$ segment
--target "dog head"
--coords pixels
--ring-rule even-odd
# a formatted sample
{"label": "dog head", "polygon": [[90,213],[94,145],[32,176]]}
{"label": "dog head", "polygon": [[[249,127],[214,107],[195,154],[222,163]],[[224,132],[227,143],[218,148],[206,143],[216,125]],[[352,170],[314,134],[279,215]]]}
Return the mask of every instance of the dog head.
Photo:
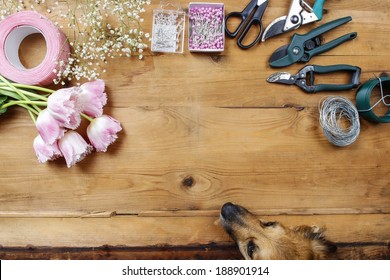
{"label": "dog head", "polygon": [[241,253],[245,259],[275,259],[279,260],[286,259],[328,259],[336,251],[337,247],[331,242],[325,239],[324,230],[318,227],[300,226],[292,228],[288,228],[277,222],[259,219],[242,206],[226,203],[221,210],[220,219],[223,226],[226,231],[237,244]]}

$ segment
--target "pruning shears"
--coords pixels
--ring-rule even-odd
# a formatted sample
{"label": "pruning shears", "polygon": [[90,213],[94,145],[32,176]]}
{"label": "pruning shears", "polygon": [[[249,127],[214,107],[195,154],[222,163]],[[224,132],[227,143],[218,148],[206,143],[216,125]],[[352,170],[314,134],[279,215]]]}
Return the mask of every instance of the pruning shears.
{"label": "pruning shears", "polygon": [[332,49],[345,42],[357,38],[357,32],[348,33],[325,44],[322,44],[323,40],[322,35],[327,32],[335,28],[352,20],[352,17],[348,16],[348,17],[341,18],[327,23],[305,34],[294,34],[290,43],[279,48],[272,54],[269,60],[270,67],[283,67],[288,66],[296,62],[307,62],[314,56]]}
{"label": "pruning shears", "polygon": [[323,7],[325,0],[316,0],[312,7],[303,0],[292,0],[289,12],[287,16],[282,16],[276,19],[268,25],[263,34],[262,39],[263,43],[267,39],[274,36],[285,33],[298,28],[302,25],[321,20],[323,16]]}
{"label": "pruning shears", "polygon": [[[358,87],[360,84],[360,80],[361,68],[355,66],[344,64],[339,64],[337,65],[324,66],[314,65],[308,65],[302,68],[297,74],[293,75],[287,72],[279,72],[275,73],[268,77],[267,81],[271,83],[278,83],[282,84],[291,85],[295,84],[304,91],[308,93],[314,93],[322,91],[338,91],[349,90]],[[334,72],[347,72],[351,74],[351,78],[350,83],[344,84],[314,84],[315,78],[315,74],[333,73]]]}

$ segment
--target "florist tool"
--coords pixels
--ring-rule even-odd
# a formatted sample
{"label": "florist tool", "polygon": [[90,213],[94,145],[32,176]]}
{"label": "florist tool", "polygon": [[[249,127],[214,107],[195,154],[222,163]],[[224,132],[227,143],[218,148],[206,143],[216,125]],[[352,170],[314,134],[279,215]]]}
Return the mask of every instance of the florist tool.
{"label": "florist tool", "polygon": [[[365,83],[358,89],[356,97],[356,104],[359,112],[362,117],[367,120],[371,122],[378,123],[390,123],[390,108],[387,111],[384,115],[378,115],[372,111],[377,106],[382,102],[385,106],[390,107],[390,104],[386,103],[386,99],[390,98],[390,94],[384,94],[384,88],[388,90],[390,89],[390,77],[378,77],[378,78],[370,80]],[[376,102],[372,106],[371,97],[375,87],[379,86],[380,90],[381,98]]]}
{"label": "florist tool", "polygon": [[[242,12],[232,12],[227,15],[225,19],[225,28],[226,34],[231,38],[235,38],[240,32],[240,34],[237,40],[237,44],[240,48],[244,49],[248,49],[252,47],[260,41],[263,29],[262,18],[265,10],[268,4],[268,0],[252,0],[245,8]],[[249,31],[254,25],[258,25],[259,29],[259,33],[253,42],[247,45],[243,45],[243,41]],[[229,19],[234,17],[240,19],[241,21],[237,28],[233,32],[228,29],[227,24]]]}
{"label": "florist tool", "polygon": [[[314,93],[322,91],[339,91],[352,89],[357,87],[360,83],[360,77],[361,69],[356,66],[347,65],[343,64],[326,66],[312,65],[308,65],[304,67],[295,75],[293,75],[287,72],[278,72],[270,76],[267,81],[271,83],[277,83],[291,85],[295,84],[296,85],[303,90],[308,93]],[[340,72],[342,71],[346,71],[352,74],[351,80],[349,84],[314,84],[315,78],[315,74],[331,73],[336,72]]]}
{"label": "florist tool", "polygon": [[188,44],[190,52],[222,52],[224,49],[224,4],[220,3],[195,3],[189,3],[189,11],[188,15],[189,19],[189,35]]}
{"label": "florist tool", "polygon": [[327,23],[319,27],[318,27],[307,33],[302,35],[298,34],[294,34],[290,44],[278,48],[271,56],[269,62],[270,66],[275,67],[284,67],[292,64],[296,62],[307,62],[314,56],[322,53],[334,48],[339,45],[345,42],[357,38],[357,32],[348,33],[325,44],[322,44],[322,35],[327,32],[335,28],[352,20],[350,16],[347,17],[341,18]]}
{"label": "florist tool", "polygon": [[153,12],[153,20],[152,35],[151,50],[154,52],[177,53],[183,53],[184,41],[185,17],[185,12],[180,9],[180,6],[176,6],[170,3],[162,3],[159,9],[155,9]]}
{"label": "florist tool", "polygon": [[[49,85],[57,78],[57,74],[61,68],[65,66],[70,54],[70,50],[67,38],[50,20],[34,11],[22,11],[9,16],[0,22],[0,74],[13,81],[30,85]],[[28,36],[36,33],[40,34],[44,37],[46,44],[46,54],[42,62],[37,66],[30,69],[26,69],[21,62],[19,56],[19,48],[23,40]]]}
{"label": "florist tool", "polygon": [[[343,147],[347,146],[356,141],[360,133],[360,124],[358,111],[352,102],[345,97],[337,96],[328,97],[320,103],[319,110],[320,115],[319,120],[325,136],[329,142],[336,146]],[[349,123],[346,128],[345,123]],[[343,122],[344,119],[347,122]]]}
{"label": "florist tool", "polygon": [[313,8],[306,3],[305,1],[301,0],[292,0],[289,12],[287,16],[283,16],[276,19],[268,25],[263,34],[262,39],[263,43],[267,39],[274,36],[288,32],[291,30],[299,28],[302,25],[321,20],[323,15],[323,7],[325,0],[316,0],[313,6]]}

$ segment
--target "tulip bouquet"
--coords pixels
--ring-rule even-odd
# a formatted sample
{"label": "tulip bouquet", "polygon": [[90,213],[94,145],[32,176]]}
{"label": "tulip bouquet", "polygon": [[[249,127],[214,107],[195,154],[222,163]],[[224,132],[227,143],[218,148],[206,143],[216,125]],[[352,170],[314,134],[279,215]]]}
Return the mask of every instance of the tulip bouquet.
{"label": "tulip bouquet", "polygon": [[[20,106],[26,109],[34,122],[38,131],[38,135],[33,142],[33,146],[39,162],[44,163],[64,156],[68,168],[85,158],[94,149],[99,152],[106,152],[109,145],[113,143],[117,138],[117,133],[122,130],[120,123],[115,119],[110,116],[103,114],[103,108],[107,101],[104,81],[99,79],[91,82],[87,82],[78,87],[63,88],[55,91],[50,89],[34,86],[12,83],[0,75],[0,115],[5,113],[8,107],[15,106]],[[79,126],[83,117],[90,122],[87,128],[88,143],[76,130]],[[41,92],[45,94],[36,93]]]}

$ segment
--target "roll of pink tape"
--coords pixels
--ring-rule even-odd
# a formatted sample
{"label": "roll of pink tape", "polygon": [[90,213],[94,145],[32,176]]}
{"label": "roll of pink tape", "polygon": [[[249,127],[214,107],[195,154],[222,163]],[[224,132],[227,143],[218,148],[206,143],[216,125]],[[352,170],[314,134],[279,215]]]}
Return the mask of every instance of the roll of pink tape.
{"label": "roll of pink tape", "polygon": [[[0,22],[0,74],[5,77],[15,82],[33,85],[40,85],[42,86],[50,84],[57,78],[57,74],[62,66],[63,68],[69,58],[70,50],[68,41],[65,35],[47,18],[34,11],[22,11],[9,16]],[[45,39],[46,45],[46,54],[42,62],[37,66],[27,70],[22,64],[19,57],[19,48],[22,42],[27,36],[36,33],[41,33]]]}

